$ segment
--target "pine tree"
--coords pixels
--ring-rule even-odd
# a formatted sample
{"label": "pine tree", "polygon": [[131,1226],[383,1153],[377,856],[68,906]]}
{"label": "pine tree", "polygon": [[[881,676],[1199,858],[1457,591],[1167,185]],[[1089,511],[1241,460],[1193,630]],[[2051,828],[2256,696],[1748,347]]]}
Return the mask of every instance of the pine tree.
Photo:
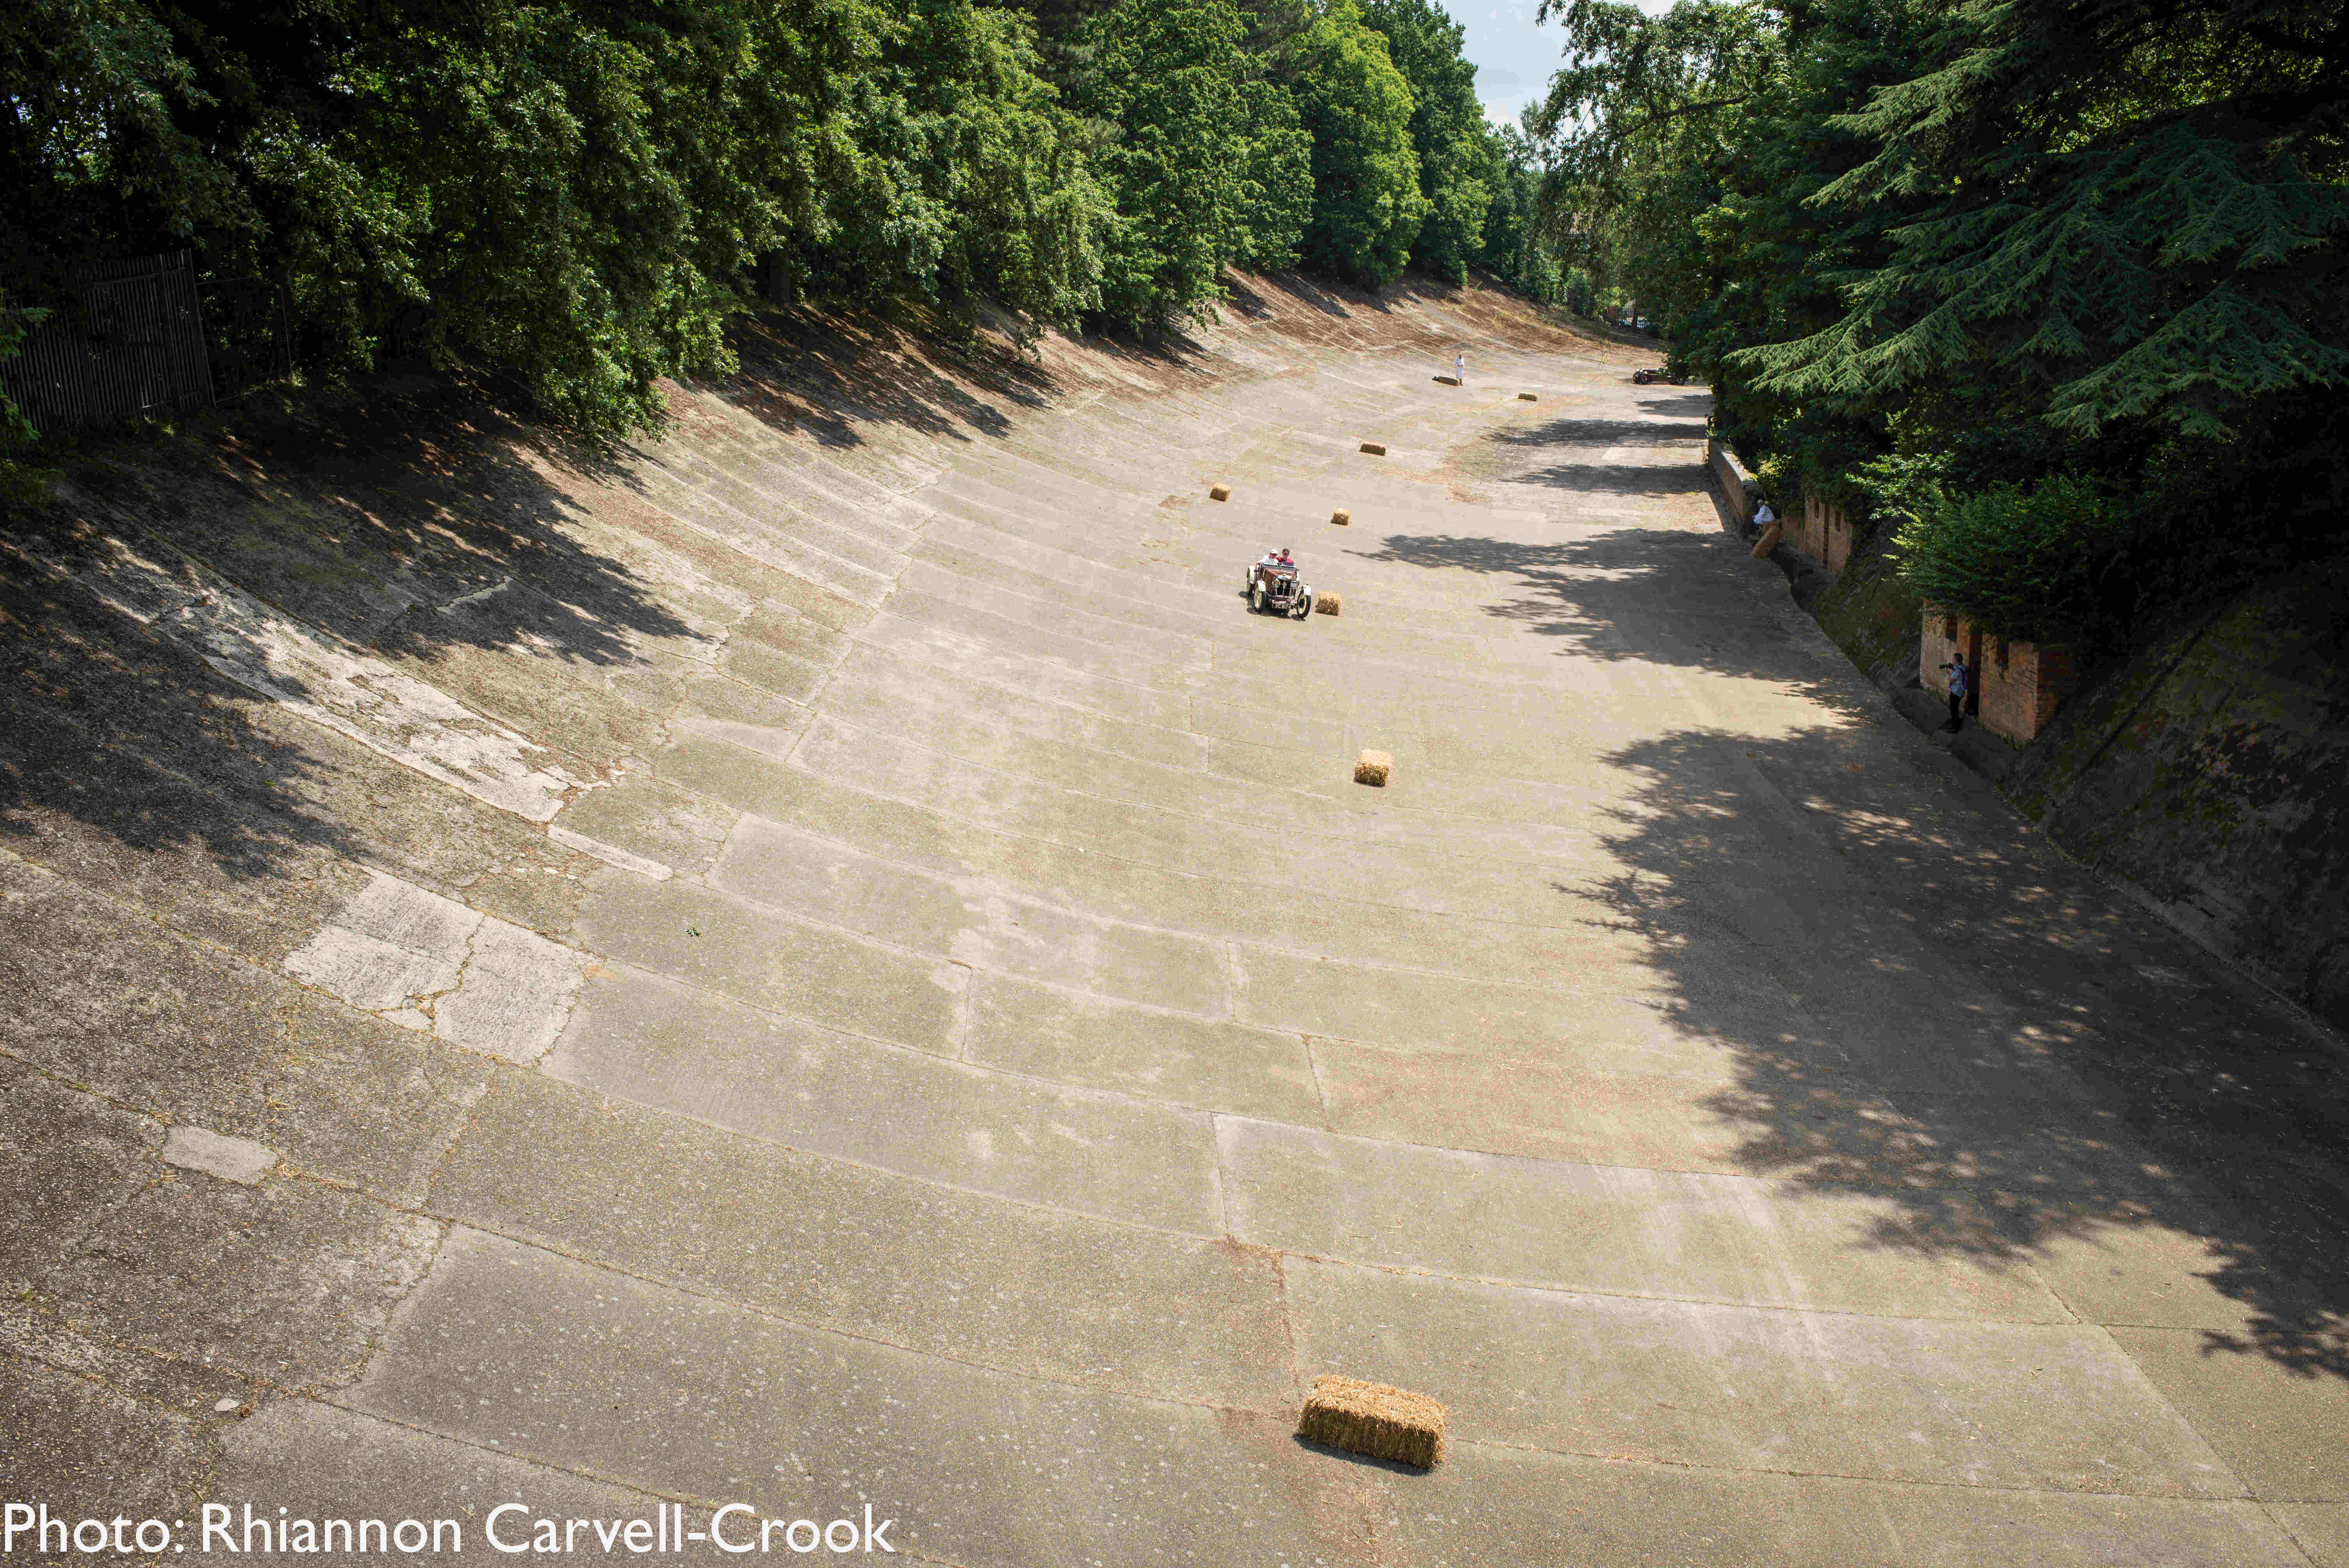
{"label": "pine tree", "polygon": [[2349,386],[2349,199],[2342,135],[2349,88],[2349,23],[2341,5],[2082,0],[2057,5],[1977,0],[1958,9],[1937,44],[1937,67],[1883,92],[1840,124],[1876,144],[1876,155],[1814,196],[1816,202],[1891,202],[1918,209],[1896,232],[1892,258],[1856,284],[1847,314],[1819,332],[1751,355],[1764,387],[1786,395],[1881,407],[1951,374],[1982,380],[2001,413],[2036,413],[2073,437],[2091,438],[2123,421],[2151,420],[2191,436],[2226,437],[2243,406],[2271,394]]}

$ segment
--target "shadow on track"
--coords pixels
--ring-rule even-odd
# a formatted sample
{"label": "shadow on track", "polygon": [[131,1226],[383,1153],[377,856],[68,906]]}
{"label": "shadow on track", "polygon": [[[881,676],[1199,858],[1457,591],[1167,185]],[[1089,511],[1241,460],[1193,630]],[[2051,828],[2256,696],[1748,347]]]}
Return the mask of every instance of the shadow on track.
{"label": "shadow on track", "polygon": [[[1953,787],[1930,751],[1870,731],[1896,721],[1842,659],[1740,587],[1719,533],[1615,521],[1552,543],[1442,535],[1392,536],[1366,558],[1495,579],[1485,613],[1557,641],[1559,655],[1698,670],[1771,693],[1774,713],[1748,733],[1684,727],[1620,747],[1605,758],[1636,781],[1601,835],[1618,869],[1560,893],[1601,903],[1606,925],[1636,937],[1682,1030],[1732,1055],[1733,1080],[1703,1107],[1730,1132],[1735,1167],[1795,1189],[1870,1200],[1876,1217],[1854,1244],[1911,1250],[1998,1268],[2037,1267],[2098,1322],[2191,1326],[2208,1356],[2260,1357],[2311,1378],[2349,1378],[2349,1070],[2337,1044],[2054,852],[1995,796]],[[1612,445],[1623,426],[1566,420],[1565,434]],[[1787,693],[1825,709],[1787,728]]]}
{"label": "shadow on track", "polygon": [[[1735,1078],[1706,1108],[1738,1134],[1737,1164],[1799,1190],[1872,1198],[1879,1212],[1861,1244],[2048,1269],[2051,1284],[2086,1292],[2074,1308],[2093,1321],[2162,1323],[2170,1305],[2145,1257],[2200,1278],[2234,1310],[2188,1306],[2209,1355],[2263,1357],[2305,1377],[2349,1378],[2349,1276],[2339,1215],[2349,1194],[2349,1108],[2339,1047],[2049,851],[1997,801],[1962,795],[1845,726],[1765,737],[1682,729],[1623,748],[1608,759],[1640,780],[1603,838],[1623,870],[1599,885],[1560,890],[1600,899],[1678,997],[1682,1026],[1735,1051]],[[1807,1022],[1807,1038],[1761,1033],[1720,995],[1725,958],[1764,968]]]}
{"label": "shadow on track", "polygon": [[[1793,686],[1831,707],[1847,707],[1853,700],[1847,681],[1817,678],[1794,654],[1790,633],[1776,621],[1723,614],[1712,583],[1719,535],[1683,529],[1646,528],[1626,524],[1557,543],[1542,543],[1454,535],[1394,535],[1375,551],[1350,552],[1369,561],[1459,570],[1513,580],[1510,593],[1483,605],[1484,613],[1559,642],[1558,655],[1608,660],[1631,659],[1754,676]],[[1678,470],[1641,469],[1638,475],[1674,473]]]}
{"label": "shadow on track", "polygon": [[1496,430],[1485,438],[1495,445],[1526,447],[1575,446],[1605,448],[1630,444],[1679,448],[1692,446],[1701,448],[1709,432],[1703,421],[1666,424],[1650,420],[1586,419],[1562,418],[1539,425]]}
{"label": "shadow on track", "polygon": [[899,427],[934,439],[968,440],[974,435],[1000,438],[1012,429],[1009,411],[1048,406],[1056,388],[1044,366],[1001,343],[980,337],[957,346],[944,335],[944,323],[914,314],[902,322],[869,311],[850,316],[796,306],[734,321],[727,334],[740,367],[734,375],[712,384],[711,389],[777,429],[803,432],[823,447],[846,449],[865,442],[857,427],[873,423]]}
{"label": "shadow on track", "polygon": [[335,825],[295,802],[317,765],[309,755],[255,728],[247,702],[194,655],[69,584],[46,580],[12,554],[0,558],[0,845],[62,837],[76,860],[103,864],[117,845],[145,856],[195,853],[233,882],[269,878],[305,850],[340,848],[343,836]]}
{"label": "shadow on track", "polygon": [[[556,444],[513,393],[389,376],[326,412],[295,417],[243,409],[173,437],[98,442],[84,449],[56,504],[7,525],[0,567],[7,622],[0,627],[0,666],[9,676],[0,750],[0,833],[18,838],[69,820],[138,851],[201,851],[231,878],[265,877],[310,849],[340,844],[342,830],[290,804],[321,765],[305,750],[271,740],[252,720],[258,703],[177,642],[109,604],[81,583],[120,543],[186,583],[201,567],[361,655],[379,656],[534,737],[548,728],[545,691],[512,679],[512,669],[584,671],[640,662],[649,645],[695,635],[622,559],[603,550],[581,497],[620,480],[608,457]],[[624,724],[638,717],[616,698],[583,693],[575,719],[592,728],[596,705]]]}

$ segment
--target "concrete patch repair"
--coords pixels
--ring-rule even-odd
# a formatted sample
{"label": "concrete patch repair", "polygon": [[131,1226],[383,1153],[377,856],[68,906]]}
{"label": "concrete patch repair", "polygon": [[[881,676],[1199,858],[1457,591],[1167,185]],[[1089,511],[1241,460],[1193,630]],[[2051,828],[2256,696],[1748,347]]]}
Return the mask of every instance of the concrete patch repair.
{"label": "concrete patch repair", "polygon": [[[1049,339],[1005,381],[843,347],[837,364],[746,339],[738,379],[675,391],[668,429],[603,466],[325,447],[150,514],[82,495],[0,575],[15,690],[40,720],[0,740],[0,1561],[890,1558],[988,1568],[1202,1563],[1355,1568],[2349,1563],[2349,1371],[2333,1041],[2050,847],[1894,715],[1719,521],[1702,463],[1702,391],[1633,381],[1631,354],[1475,285],[1356,308],[1268,286],[1174,356]],[[1352,611],[1300,637],[1248,614],[1233,575],[1320,518]],[[1434,385],[1465,344],[1482,391]]]}
{"label": "concrete patch repair", "polygon": [[192,1125],[180,1124],[169,1128],[160,1156],[165,1162],[247,1186],[254,1186],[277,1164],[277,1153],[251,1140],[231,1137]]}
{"label": "concrete patch repair", "polygon": [[370,869],[367,884],[341,913],[284,961],[287,974],[353,1006],[393,1023],[525,1066],[537,1061],[559,1037],[583,978],[582,955],[537,934]]}

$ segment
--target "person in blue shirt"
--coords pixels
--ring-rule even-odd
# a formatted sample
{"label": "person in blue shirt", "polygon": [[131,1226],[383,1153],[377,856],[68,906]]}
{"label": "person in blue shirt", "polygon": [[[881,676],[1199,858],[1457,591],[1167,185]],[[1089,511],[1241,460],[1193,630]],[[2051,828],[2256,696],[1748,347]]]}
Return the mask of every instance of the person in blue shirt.
{"label": "person in blue shirt", "polygon": [[1951,662],[1940,666],[1948,675],[1950,722],[1947,729],[1953,734],[1961,730],[1965,705],[1971,686],[1970,674],[1963,653],[1959,651]]}

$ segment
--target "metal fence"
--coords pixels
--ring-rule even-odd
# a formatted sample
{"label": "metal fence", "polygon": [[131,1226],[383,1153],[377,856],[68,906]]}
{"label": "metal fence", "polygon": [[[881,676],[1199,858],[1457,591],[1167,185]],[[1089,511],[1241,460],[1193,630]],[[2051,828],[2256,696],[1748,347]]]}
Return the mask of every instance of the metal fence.
{"label": "metal fence", "polygon": [[0,363],[0,376],[9,397],[43,434],[81,428],[164,407],[184,409],[213,403],[215,393],[192,253],[184,252],[87,267],[77,273],[67,294],[51,306],[47,319],[28,329],[16,353]]}
{"label": "metal fence", "polygon": [[205,275],[199,284],[200,301],[215,397],[223,403],[292,375],[291,291],[283,273],[263,276]]}

